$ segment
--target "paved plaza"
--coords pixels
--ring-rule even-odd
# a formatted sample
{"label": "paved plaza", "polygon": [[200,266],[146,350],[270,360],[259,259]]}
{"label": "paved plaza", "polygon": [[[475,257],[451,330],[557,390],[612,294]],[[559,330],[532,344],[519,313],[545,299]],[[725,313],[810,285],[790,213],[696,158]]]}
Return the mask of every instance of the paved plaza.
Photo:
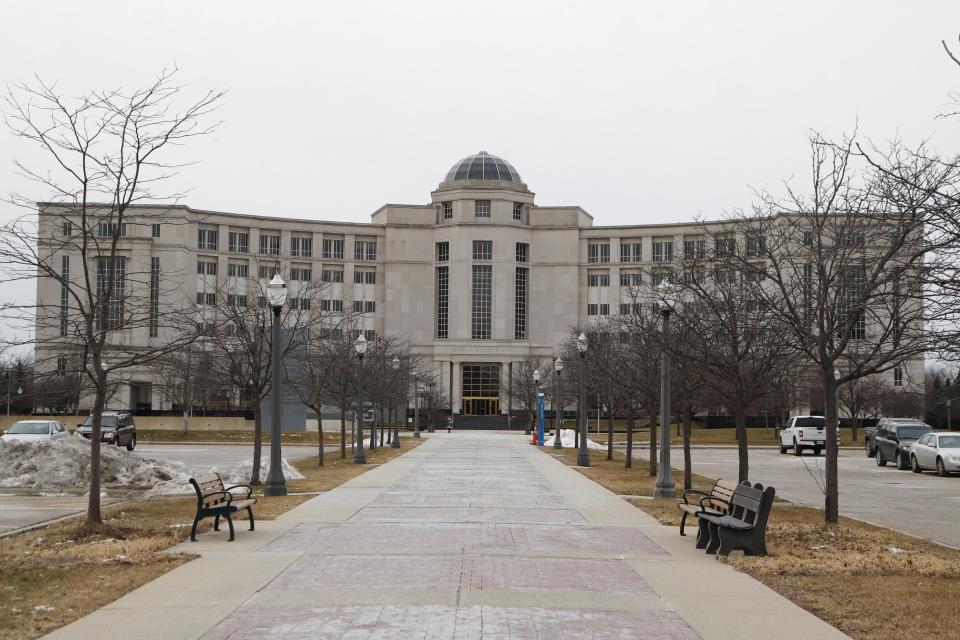
{"label": "paved plaza", "polygon": [[828,639],[846,636],[749,577],[693,549],[693,538],[684,538],[585,477],[526,443],[522,435],[459,432],[428,437],[422,446],[292,510],[275,520],[259,522],[257,532],[238,531],[236,543],[228,543],[223,533],[209,533],[175,548],[202,556],[50,636],[56,638],[124,638],[135,628],[138,638],[200,638],[230,640],[261,638],[452,639],[485,638],[749,639]]}

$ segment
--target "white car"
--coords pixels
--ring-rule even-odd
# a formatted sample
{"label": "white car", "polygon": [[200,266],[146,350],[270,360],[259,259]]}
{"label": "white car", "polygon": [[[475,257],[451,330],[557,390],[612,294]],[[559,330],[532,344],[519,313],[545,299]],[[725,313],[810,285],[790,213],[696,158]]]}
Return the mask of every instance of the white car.
{"label": "white car", "polygon": [[[824,416],[792,416],[778,434],[780,454],[784,454],[792,449],[794,455],[799,456],[804,449],[812,449],[815,455],[819,455],[822,449],[826,448],[825,420]],[[838,447],[839,445],[839,433],[838,435]]]}
{"label": "white car", "polygon": [[32,442],[65,439],[69,434],[66,428],[60,422],[49,420],[23,420],[15,423],[0,436],[0,440],[7,442]]}
{"label": "white car", "polygon": [[953,472],[960,472],[960,434],[953,432],[932,432],[922,436],[910,449],[910,459],[911,467],[914,473],[920,473],[926,469],[935,469],[939,476],[945,476]]}

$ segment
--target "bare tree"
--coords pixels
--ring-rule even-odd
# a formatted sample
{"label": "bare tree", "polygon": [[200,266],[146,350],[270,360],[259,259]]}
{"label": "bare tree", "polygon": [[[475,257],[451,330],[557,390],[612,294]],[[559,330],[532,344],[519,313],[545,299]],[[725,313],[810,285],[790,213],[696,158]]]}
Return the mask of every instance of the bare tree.
{"label": "bare tree", "polygon": [[155,374],[155,386],[174,406],[179,408],[182,414],[183,426],[183,434],[189,431],[189,419],[197,405],[202,403],[215,387],[215,378],[212,374],[212,364],[210,354],[205,352],[196,344],[191,344],[174,352],[168,353],[152,362],[149,367]]}
{"label": "bare tree", "polygon": [[523,360],[514,363],[512,375],[502,388],[503,394],[510,398],[512,402],[520,406],[520,409],[528,415],[528,422],[527,433],[536,428],[537,384],[534,379],[534,372],[539,369],[541,376],[546,376],[550,365],[545,359],[532,356],[529,356]]}
{"label": "bare tree", "polygon": [[[358,380],[358,363],[350,332],[340,328],[330,329],[324,341],[326,358],[332,369],[324,387],[328,402],[339,410],[340,426],[341,439],[340,443],[341,459],[346,458],[346,414],[357,400]],[[351,436],[351,447],[354,440]]]}
{"label": "bare tree", "polygon": [[[155,191],[184,164],[171,159],[170,152],[191,139],[211,132],[215,126],[202,123],[220,101],[222,93],[211,91],[177,112],[182,87],[173,84],[173,73],[164,72],[143,89],[88,92],[75,99],[65,98],[55,86],[38,79],[32,84],[16,84],[5,97],[4,119],[13,135],[41,149],[49,163],[33,167],[14,161],[19,174],[46,192],[40,199],[12,193],[11,201],[29,211],[0,228],[0,261],[8,281],[39,277],[41,286],[52,283],[61,293],[55,300],[40,298],[34,304],[8,304],[3,313],[28,328],[36,323],[36,337],[24,340],[36,343],[40,368],[53,368],[41,360],[69,354],[93,387],[91,475],[86,523],[90,526],[102,525],[100,506],[100,448],[101,416],[112,377],[119,371],[138,366],[190,343],[194,335],[182,329],[178,305],[156,304],[164,295],[158,267],[131,259],[125,238],[129,231],[164,220],[165,208],[136,209],[146,201],[176,201],[178,194]],[[134,343],[123,338],[139,327],[157,334],[157,339]],[[46,198],[37,215],[34,202]]]}

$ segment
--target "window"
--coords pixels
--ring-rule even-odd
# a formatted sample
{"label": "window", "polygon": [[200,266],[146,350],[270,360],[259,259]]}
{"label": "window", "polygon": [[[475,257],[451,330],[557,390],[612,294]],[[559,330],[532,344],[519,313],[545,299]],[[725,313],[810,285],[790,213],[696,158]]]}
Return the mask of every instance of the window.
{"label": "window", "polygon": [[208,306],[214,306],[216,303],[216,294],[214,293],[197,292],[196,297],[196,301],[197,305]]}
{"label": "window", "polygon": [[517,267],[515,275],[515,334],[514,339],[519,340],[526,340],[527,314],[528,269],[525,267]]}
{"label": "window", "polygon": [[280,235],[261,233],[259,237],[259,253],[263,255],[280,255]]}
{"label": "window", "polygon": [[273,275],[279,272],[279,265],[258,265],[258,278],[268,280],[272,279]]}
{"label": "window", "polygon": [[214,229],[210,229],[198,228],[198,248],[205,250],[217,250],[218,246],[218,231]]}
{"label": "window", "polygon": [[729,283],[731,284],[737,282],[737,273],[735,269],[725,268],[721,268],[717,267],[714,272],[714,281],[719,284]]}
{"label": "window", "polygon": [[620,303],[620,315],[640,315],[641,311],[641,305],[638,303]]}
{"label": "window", "polygon": [[371,270],[354,270],[354,284],[376,284],[376,272]]}
{"label": "window", "polygon": [[324,239],[322,242],[322,259],[343,259],[344,240],[340,239]]}
{"label": "window", "polygon": [[445,266],[436,268],[436,287],[437,291],[436,310],[436,335],[437,339],[444,339],[448,338],[449,313],[449,267]]}
{"label": "window", "polygon": [[517,242],[515,250],[516,258],[516,262],[520,262],[524,263],[528,262],[529,256],[529,245],[526,243],[521,243]]}
{"label": "window", "polygon": [[673,281],[671,269],[653,269],[651,272],[651,284],[655,287],[665,281]]}
{"label": "window", "polygon": [[325,269],[321,271],[321,281],[327,283],[343,283],[343,270],[341,269],[333,270]]}
{"label": "window", "polygon": [[321,299],[321,311],[339,312],[343,312],[343,301],[340,299]]}
{"label": "window", "polygon": [[896,387],[903,387],[903,369],[900,367],[896,367],[893,369],[894,385]]}
{"label": "window", "polygon": [[312,278],[312,268],[308,266],[291,266],[290,271],[290,281],[296,281],[309,282]]}
{"label": "window", "polygon": [[97,224],[97,235],[101,237],[111,237],[117,235],[121,237],[127,237],[127,227],[126,223],[119,224],[103,222]]}
{"label": "window", "polygon": [[227,299],[227,305],[231,307],[238,307],[242,308],[247,306],[247,295],[242,295],[228,294]]}
{"label": "window", "polygon": [[855,232],[848,230],[838,232],[837,236],[836,245],[841,248],[860,248],[864,246],[865,242],[865,238],[863,232]]}
{"label": "window", "polygon": [[490,218],[491,212],[491,200],[475,200],[475,218]]}
{"label": "window", "polygon": [[308,298],[291,298],[288,303],[291,310],[296,310],[309,311],[311,308],[311,300]]}
{"label": "window", "polygon": [[69,283],[70,279],[69,256],[65,255],[61,257],[61,280],[60,303],[60,337],[67,336],[68,328],[69,298]]}
{"label": "window", "polygon": [[519,202],[513,202],[513,220],[520,221],[522,220],[523,204]]}
{"label": "window", "polygon": [[621,241],[620,246],[620,262],[640,262],[642,259],[642,242],[634,240],[629,241]]}
{"label": "window", "polygon": [[623,287],[639,286],[642,282],[642,274],[639,272],[620,272],[620,286]]}
{"label": "window", "polygon": [[746,251],[747,257],[761,257],[764,247],[763,238],[760,234],[755,233],[751,233],[746,236]]}
{"label": "window", "polygon": [[593,316],[602,315],[604,316],[609,315],[609,304],[603,303],[605,304],[587,304],[587,316]]}
{"label": "window", "polygon": [[655,240],[653,243],[653,262],[668,262],[673,260],[673,240]]}
{"label": "window", "polygon": [[355,260],[368,261],[376,261],[376,241],[355,240],[354,256]]}
{"label": "window", "polygon": [[68,221],[64,221],[62,224],[62,236],[68,237],[72,235],[72,222]]}
{"label": "window", "polygon": [[451,201],[443,201],[442,204],[443,218],[446,220],[452,219],[453,215],[453,209]]}
{"label": "window", "polygon": [[436,242],[436,261],[441,262],[445,262],[449,261],[449,242],[446,241],[442,242]]}
{"label": "window", "polygon": [[213,261],[200,260],[197,264],[197,273],[201,275],[217,275],[217,262]]}
{"label": "window", "polygon": [[107,257],[97,257],[97,320],[98,328],[109,331],[120,328],[123,322],[125,287],[125,264],[126,258],[121,256]]}
{"label": "window", "polygon": [[608,242],[592,242],[588,244],[588,263],[606,263],[610,261],[610,255],[609,251],[610,247]]}
{"label": "window", "polygon": [[160,223],[156,223],[151,225],[151,238],[160,238]]}
{"label": "window", "polygon": [[588,274],[588,287],[607,287],[610,283],[609,273],[593,272]]}
{"label": "window", "polygon": [[474,240],[472,245],[473,249],[473,260],[492,260],[492,248],[493,242],[488,240]]}
{"label": "window", "polygon": [[233,277],[239,277],[244,278],[248,277],[249,272],[247,263],[229,263],[228,266],[228,276]]}
{"label": "window", "polygon": [[492,265],[473,265],[472,272],[472,300],[471,333],[472,339],[489,339],[493,336],[491,330],[492,322]]}
{"label": "window", "polygon": [[684,259],[689,260],[704,260],[706,256],[706,241],[702,239],[696,239],[692,240],[684,240]]}
{"label": "window", "polygon": [[245,232],[228,232],[228,251],[240,253],[249,253],[249,233]]}
{"label": "window", "polygon": [[312,257],[312,238],[306,237],[301,237],[293,236],[291,239],[291,251],[290,255],[293,257]]}
{"label": "window", "polygon": [[690,285],[694,284],[701,285],[705,284],[705,271],[702,269],[685,269],[682,275],[684,285]]}
{"label": "window", "polygon": [[730,257],[734,255],[736,250],[736,241],[732,238],[717,238],[715,241],[715,251],[717,257]]}
{"label": "window", "polygon": [[804,231],[802,235],[802,242],[803,246],[808,247],[812,247],[814,243],[814,233],[811,231]]}
{"label": "window", "polygon": [[376,309],[376,305],[375,301],[365,301],[355,300],[353,303],[353,311],[356,313],[374,313]]}

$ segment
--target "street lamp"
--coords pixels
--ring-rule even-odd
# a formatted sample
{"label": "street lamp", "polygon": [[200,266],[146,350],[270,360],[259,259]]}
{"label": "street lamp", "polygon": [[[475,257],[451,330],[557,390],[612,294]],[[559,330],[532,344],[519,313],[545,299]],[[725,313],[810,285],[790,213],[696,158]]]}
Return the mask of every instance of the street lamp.
{"label": "street lamp", "polygon": [[354,349],[357,354],[359,364],[358,371],[357,407],[355,410],[355,417],[359,411],[359,420],[357,429],[355,431],[354,464],[365,464],[366,461],[363,449],[363,419],[362,390],[363,358],[368,345],[361,330],[358,337],[354,343]]}
{"label": "street lamp", "polygon": [[273,310],[272,367],[272,386],[271,455],[271,462],[264,493],[268,496],[280,496],[288,494],[283,474],[281,458],[281,422],[280,399],[280,366],[281,313],[287,298],[287,287],[279,274],[275,274],[272,280],[267,284],[266,289],[267,298]]}
{"label": "street lamp", "polygon": [[657,292],[662,302],[661,313],[663,318],[661,360],[660,463],[654,493],[654,498],[672,498],[676,496],[676,490],[673,478],[670,457],[670,450],[671,444],[669,423],[670,417],[670,358],[667,346],[670,340],[670,315],[678,304],[676,288],[666,279],[658,285]]}
{"label": "street lamp", "polygon": [[560,378],[563,367],[563,363],[562,359],[559,355],[554,362],[554,368],[556,373],[555,416],[555,435],[553,449],[561,449],[563,448],[560,436],[560,413],[562,405],[560,401]]}
{"label": "street lamp", "polygon": [[[539,430],[539,409],[538,407],[535,411],[534,423],[532,426],[532,439],[530,444],[536,445],[538,444]],[[535,386],[535,394],[534,398],[535,406],[539,407],[539,398],[541,374],[538,368],[533,373],[533,379]]]}
{"label": "street lamp", "polygon": [[419,426],[419,399],[418,378],[415,374],[414,377],[415,395],[415,425],[413,437],[416,438],[420,438],[421,436]]}
{"label": "street lamp", "polygon": [[[396,420],[394,420],[392,441],[391,448],[400,448],[399,437],[399,432],[398,425]],[[396,355],[392,361],[392,367],[395,372],[399,371],[400,365],[400,360]]]}
{"label": "street lamp", "polygon": [[591,466],[587,447],[586,390],[585,358],[588,347],[588,341],[584,333],[581,332],[576,342],[580,358],[579,359],[579,422],[578,429],[580,434],[579,441],[579,447],[577,461],[577,465],[583,467],[587,467]]}

